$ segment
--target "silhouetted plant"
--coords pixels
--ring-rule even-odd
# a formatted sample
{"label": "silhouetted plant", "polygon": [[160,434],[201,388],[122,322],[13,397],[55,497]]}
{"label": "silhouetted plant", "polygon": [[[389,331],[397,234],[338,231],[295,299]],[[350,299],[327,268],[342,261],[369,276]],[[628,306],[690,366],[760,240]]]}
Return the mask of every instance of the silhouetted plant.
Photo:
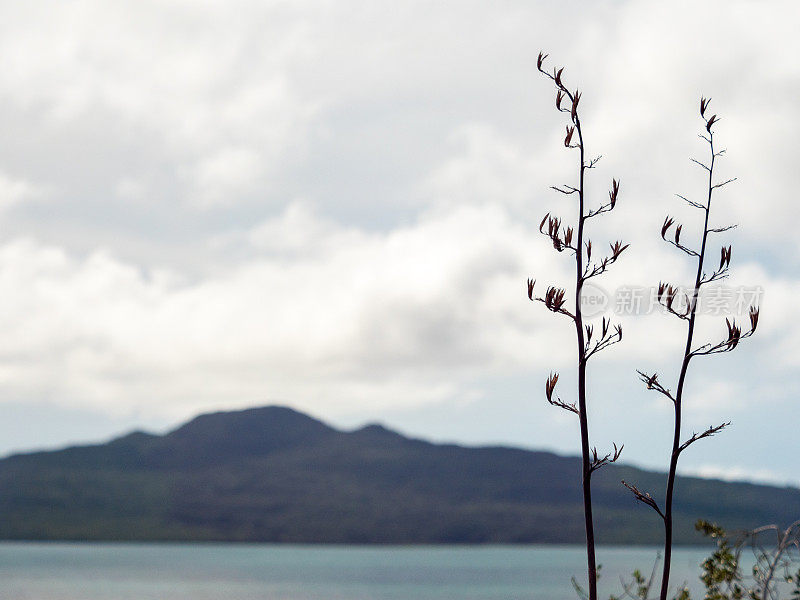
{"label": "silhouetted plant", "polygon": [[622,328],[604,317],[599,325],[599,335],[594,337],[595,329],[593,325],[585,323],[581,307],[581,291],[586,281],[605,272],[629,246],[618,241],[610,245],[610,253],[598,261],[592,262],[592,243],[585,235],[585,227],[588,220],[614,209],[619,194],[619,182],[613,179],[608,196],[608,201],[590,209],[585,194],[584,182],[586,171],[594,168],[601,157],[588,159],[579,111],[581,94],[578,90],[570,91],[562,80],[563,68],[555,68],[551,74],[543,65],[547,55],[539,52],[537,69],[554,83],[556,90],[555,104],[558,111],[568,115],[564,144],[566,148],[578,152],[577,183],[552,187],[560,194],[577,197],[577,221],[572,225],[565,225],[561,218],[546,214],[539,226],[540,232],[549,238],[556,252],[570,251],[574,256],[576,269],[573,303],[569,306],[565,289],[549,286],[542,297],[535,295],[535,280],[528,279],[528,296],[530,300],[542,302],[553,313],[564,315],[574,323],[577,340],[577,402],[564,402],[554,393],[559,375],[552,372],[545,383],[545,392],[548,403],[578,415],[582,458],[582,489],[585,520],[589,600],[597,600],[597,573],[591,491],[591,475],[598,469],[617,460],[622,450],[615,445],[613,452],[602,454],[590,446],[587,413],[586,368],[589,358],[622,340]]}
{"label": "silhouetted plant", "polygon": [[[729,536],[721,527],[699,519],[695,525],[696,529],[716,541],[716,548],[702,564],[700,580],[705,588],[704,600],[800,600],[800,520],[784,528],[771,525]],[[623,583],[623,593],[618,596],[611,596],[609,600],[621,600],[626,597],[635,600],[651,600],[650,591],[654,583],[654,575],[658,565],[658,559],[649,579],[645,579],[638,570],[633,572],[630,582]],[[688,587],[683,586],[674,596],[674,600],[692,600]],[[743,565],[745,553],[750,549],[752,567],[746,570]]]}
{"label": "silhouetted plant", "polygon": [[[660,555],[655,561],[649,577],[645,578],[643,574],[638,569],[633,571],[630,582],[622,582],[623,592],[619,595],[611,595],[608,600],[622,600],[626,598],[633,600],[651,600],[651,590],[654,584],[656,573],[660,560]],[[690,600],[689,590],[685,587],[679,591],[674,600]]]}
{"label": "silhouetted plant", "polygon": [[638,489],[635,485],[623,482],[639,501],[653,509],[664,522],[664,552],[660,600],[667,600],[671,563],[673,524],[673,498],[677,464],[681,454],[696,441],[715,435],[728,426],[728,422],[713,426],[682,440],[682,411],[685,381],[690,363],[696,357],[729,352],[735,349],[740,341],[753,335],[758,324],[759,310],[755,305],[749,309],[749,329],[745,333],[734,319],[726,319],[727,335],[719,341],[695,346],[694,333],[698,315],[699,294],[703,285],[728,277],[732,250],[730,245],[721,247],[719,264],[710,274],[703,270],[709,235],[725,232],[735,226],[709,227],[709,221],[713,192],[735,180],[731,179],[717,183],[714,179],[715,163],[726,151],[715,149],[713,127],[719,120],[717,116],[705,117],[710,99],[700,98],[700,115],[704,123],[704,132],[699,136],[708,143],[709,151],[709,160],[707,164],[695,159],[690,159],[707,172],[708,176],[705,201],[691,200],[683,196],[678,196],[692,207],[699,210],[703,216],[703,226],[699,248],[695,249],[685,243],[681,237],[683,226],[675,223],[671,216],[666,217],[661,229],[661,238],[697,261],[696,275],[693,287],[679,298],[679,287],[663,282],[658,285],[657,300],[668,313],[687,323],[686,341],[675,393],[662,384],[657,373],[637,372],[649,390],[653,390],[663,395],[672,402],[674,409],[674,431],[663,511],[651,495]]}

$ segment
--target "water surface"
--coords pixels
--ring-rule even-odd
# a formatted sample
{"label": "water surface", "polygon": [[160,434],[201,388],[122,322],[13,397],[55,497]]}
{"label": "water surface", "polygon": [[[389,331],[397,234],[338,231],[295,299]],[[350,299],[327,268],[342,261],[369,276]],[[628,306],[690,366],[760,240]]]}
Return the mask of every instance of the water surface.
{"label": "water surface", "polygon": [[[574,575],[584,579],[585,555],[580,546],[332,546],[199,544],[106,544],[20,543],[0,543],[0,576],[3,599],[60,600],[354,600],[575,600],[569,579]],[[612,548],[598,548],[598,559],[602,564],[600,586],[603,598],[620,591],[619,578],[637,568],[649,573],[657,552],[655,548]],[[688,581],[696,591],[700,563],[708,554],[708,549],[680,548],[674,551],[673,562],[676,581]]]}

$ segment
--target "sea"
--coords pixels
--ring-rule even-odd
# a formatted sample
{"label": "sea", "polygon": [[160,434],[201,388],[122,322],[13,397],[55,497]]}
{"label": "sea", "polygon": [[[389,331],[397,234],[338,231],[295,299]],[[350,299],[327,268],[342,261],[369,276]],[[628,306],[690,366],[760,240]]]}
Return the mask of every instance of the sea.
{"label": "sea", "polygon": [[[574,577],[580,585],[585,581],[585,552],[581,546],[522,545],[518,546],[348,546],[340,545],[68,543],[0,542],[0,599],[9,600],[379,600],[575,600],[578,596],[570,580]],[[655,547],[599,547],[600,597],[606,599],[612,594],[621,595],[622,585],[637,568],[648,578],[659,555]],[[673,580],[699,593],[699,566],[711,548],[676,548],[673,553]]]}

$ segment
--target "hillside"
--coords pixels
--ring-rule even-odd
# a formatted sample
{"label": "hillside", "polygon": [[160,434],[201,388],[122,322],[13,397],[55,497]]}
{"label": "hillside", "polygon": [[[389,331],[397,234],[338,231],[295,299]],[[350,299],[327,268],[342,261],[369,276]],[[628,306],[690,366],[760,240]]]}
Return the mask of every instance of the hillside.
{"label": "hillside", "polygon": [[[0,462],[0,539],[151,540],[205,540],[350,543],[476,543],[579,542],[583,537],[578,458],[503,447],[468,448],[409,439],[375,424],[349,433],[340,431],[289,408],[269,407],[241,411],[202,415],[164,436],[136,432],[105,444],[12,456]],[[677,543],[701,543],[691,526],[696,518],[715,520],[729,528],[751,527],[770,522],[786,522],[800,517],[800,490],[684,477],[678,481],[676,533]],[[659,523],[651,512],[637,503],[618,483],[623,478],[659,494],[663,475],[623,466],[610,466],[595,474],[594,498],[599,543],[657,543],[660,539]]]}

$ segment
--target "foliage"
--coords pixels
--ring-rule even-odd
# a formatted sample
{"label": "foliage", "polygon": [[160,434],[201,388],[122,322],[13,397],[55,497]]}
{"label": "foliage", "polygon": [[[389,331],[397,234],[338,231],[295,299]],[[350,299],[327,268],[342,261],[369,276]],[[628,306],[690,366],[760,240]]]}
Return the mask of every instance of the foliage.
{"label": "foliage", "polygon": [[[716,542],[716,547],[709,557],[702,563],[700,579],[706,589],[702,600],[797,600],[800,596],[800,520],[783,529],[773,525],[759,528],[735,535],[730,535],[718,525],[700,519],[695,523],[695,528]],[[627,598],[638,600],[649,600],[654,577],[645,579],[638,570],[633,572],[630,581],[625,584],[622,596],[611,596],[609,600],[620,600]],[[674,600],[692,600],[689,591],[684,587],[673,596]],[[751,552],[753,565],[746,575],[744,567],[749,563],[745,559],[747,549]],[[658,559],[653,569],[654,574],[658,564]]]}

